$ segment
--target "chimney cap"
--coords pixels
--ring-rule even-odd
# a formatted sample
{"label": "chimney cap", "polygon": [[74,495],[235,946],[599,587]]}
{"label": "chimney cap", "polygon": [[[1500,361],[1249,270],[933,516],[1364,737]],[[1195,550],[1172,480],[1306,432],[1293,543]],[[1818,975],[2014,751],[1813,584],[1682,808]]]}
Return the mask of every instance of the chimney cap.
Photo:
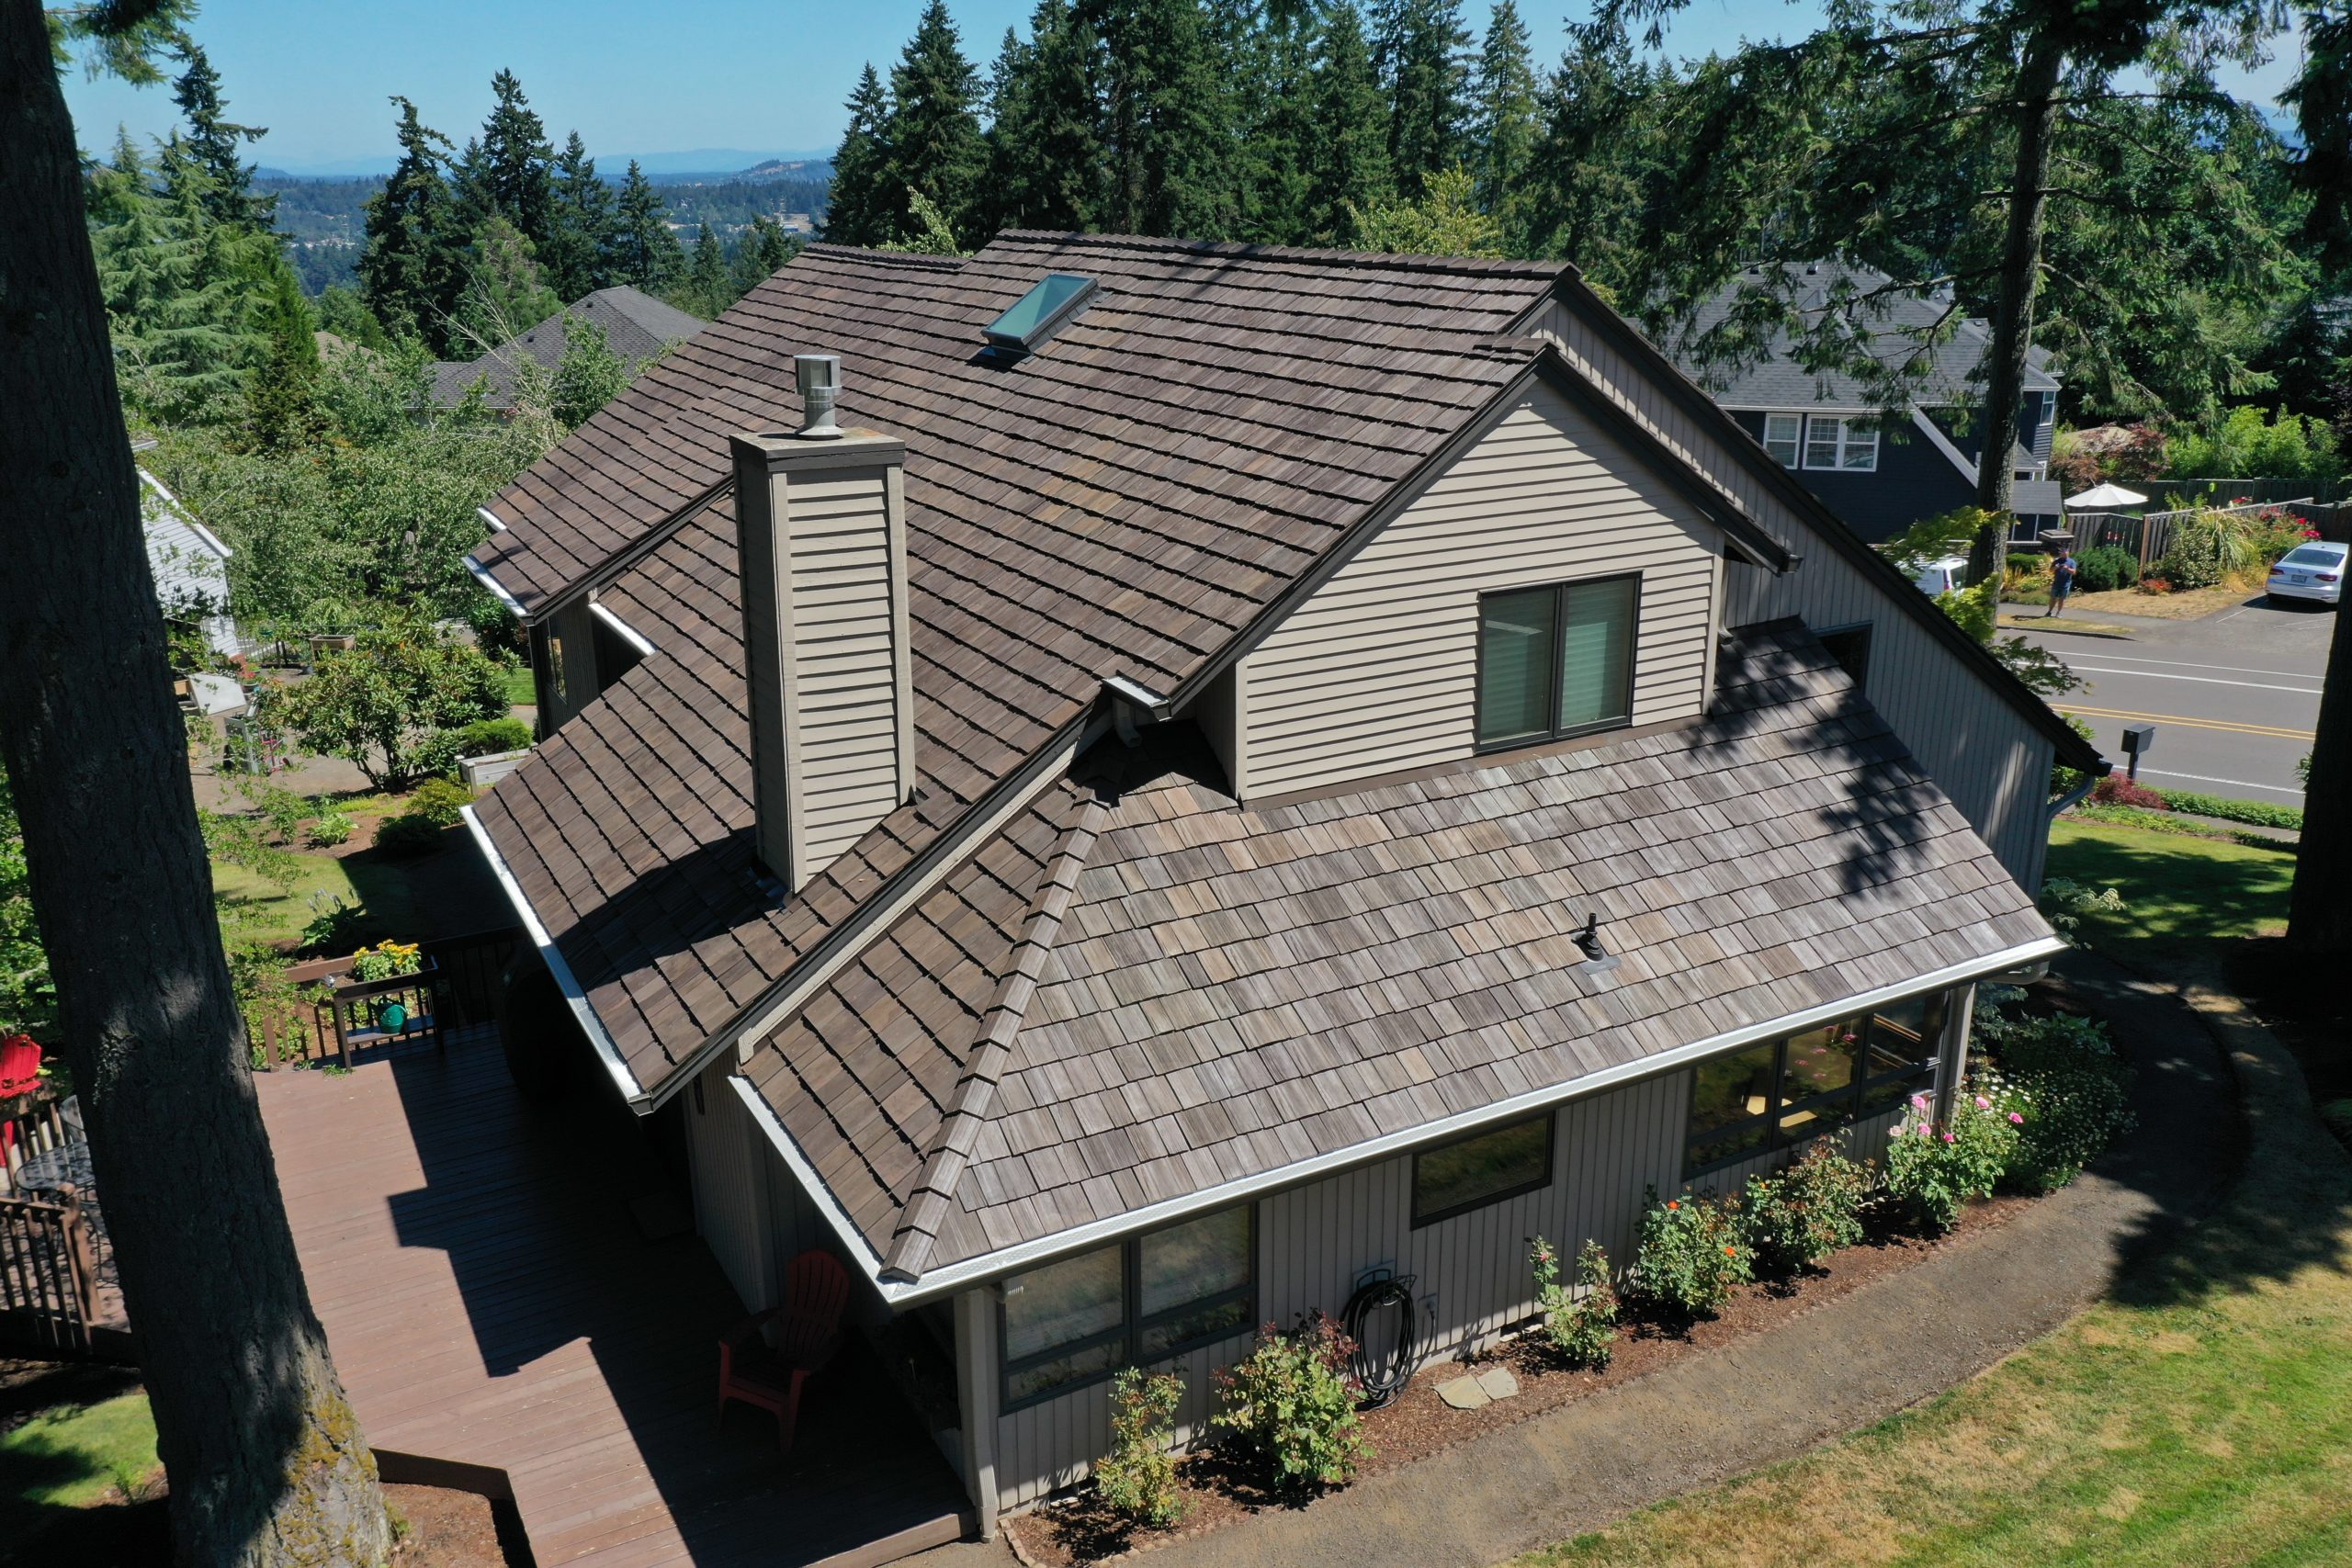
{"label": "chimney cap", "polygon": [[844,434],[834,419],[834,411],[842,381],[840,355],[824,354],[806,354],[795,355],[795,380],[804,404],[804,423],[797,434],[806,439],[837,439]]}

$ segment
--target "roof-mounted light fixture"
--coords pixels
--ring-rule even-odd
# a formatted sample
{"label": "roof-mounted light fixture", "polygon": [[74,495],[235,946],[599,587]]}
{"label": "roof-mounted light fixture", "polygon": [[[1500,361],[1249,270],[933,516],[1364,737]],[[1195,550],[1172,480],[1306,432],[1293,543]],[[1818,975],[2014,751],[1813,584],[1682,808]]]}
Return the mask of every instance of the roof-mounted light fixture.
{"label": "roof-mounted light fixture", "polygon": [[991,355],[1001,360],[1016,359],[1034,352],[1077,316],[1100,288],[1095,279],[1075,275],[1054,273],[1047,275],[981,331]]}

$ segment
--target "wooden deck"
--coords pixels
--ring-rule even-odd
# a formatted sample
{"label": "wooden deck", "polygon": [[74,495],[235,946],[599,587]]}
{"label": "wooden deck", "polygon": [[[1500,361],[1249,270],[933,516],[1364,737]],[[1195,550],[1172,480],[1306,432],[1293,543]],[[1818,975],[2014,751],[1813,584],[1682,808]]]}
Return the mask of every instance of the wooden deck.
{"label": "wooden deck", "polygon": [[513,1497],[539,1568],[580,1562],[607,1568],[670,1563],[878,1564],[962,1536],[967,1522],[961,1486],[861,1347],[854,1346],[808,1385],[795,1458],[779,1457],[772,1417],[739,1405],[715,1422],[716,1337],[743,1310],[713,1258],[692,1234],[645,1241],[629,1201],[666,1188],[626,1111],[581,1094],[555,1109],[525,1107],[513,1092],[493,1035],[470,1030],[454,1035],[445,1055],[428,1049],[363,1064],[347,1076],[305,1071],[258,1075],[257,1087],[304,1271],[344,1381],[389,1478],[458,1485]]}

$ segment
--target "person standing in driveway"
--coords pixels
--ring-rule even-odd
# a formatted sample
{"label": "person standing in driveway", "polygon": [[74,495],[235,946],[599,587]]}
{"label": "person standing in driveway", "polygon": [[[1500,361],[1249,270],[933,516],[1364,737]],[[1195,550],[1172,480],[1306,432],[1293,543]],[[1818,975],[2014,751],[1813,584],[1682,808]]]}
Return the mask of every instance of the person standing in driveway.
{"label": "person standing in driveway", "polygon": [[2045,617],[2062,615],[2073,591],[2077,570],[2077,564],[2069,548],[2063,547],[2052,562],[2049,606],[2045,612]]}

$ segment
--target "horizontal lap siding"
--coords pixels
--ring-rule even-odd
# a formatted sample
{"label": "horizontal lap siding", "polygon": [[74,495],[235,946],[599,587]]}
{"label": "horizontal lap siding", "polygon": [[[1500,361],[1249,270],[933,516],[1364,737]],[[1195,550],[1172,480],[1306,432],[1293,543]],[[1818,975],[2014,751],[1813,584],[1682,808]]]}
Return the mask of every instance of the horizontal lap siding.
{"label": "horizontal lap siding", "polygon": [[1526,330],[1550,337],[1670,447],[1716,479],[1769,531],[1804,557],[1798,570],[1780,576],[1737,563],[1730,570],[1723,619],[1733,626],[1794,615],[1818,629],[1860,621],[1872,625],[1867,693],[1887,721],[2019,883],[2030,889],[2039,886],[2047,839],[2043,785],[2054,753],[2051,743],[2028,719],[1889,597],[1889,591],[1826,547],[1809,547],[1814,526],[1783,505],[1720,441],[1673,404],[1664,392],[1556,301],[1527,323]]}
{"label": "horizontal lap siding", "polygon": [[879,469],[843,477],[796,478],[789,486],[792,647],[798,712],[795,735],[803,840],[811,869],[830,863],[899,804],[897,693],[892,651],[893,615],[886,480]]}
{"label": "horizontal lap siding", "polygon": [[1243,663],[1241,721],[1236,785],[1245,796],[1321,787],[1465,757],[1473,750],[1478,594],[1494,590],[1629,571],[1644,574],[1632,722],[1645,724],[1696,715],[1703,705],[1720,560],[1720,535],[1684,502],[1555,392],[1539,387],[1280,625]]}

